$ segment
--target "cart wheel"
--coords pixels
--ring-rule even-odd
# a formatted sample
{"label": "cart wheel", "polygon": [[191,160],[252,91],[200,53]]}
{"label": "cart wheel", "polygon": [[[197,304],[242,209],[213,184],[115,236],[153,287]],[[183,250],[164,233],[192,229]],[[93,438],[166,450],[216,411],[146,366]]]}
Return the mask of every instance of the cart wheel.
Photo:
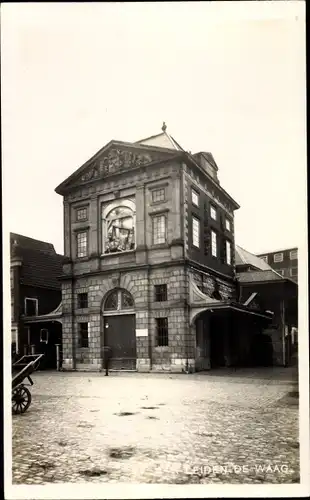
{"label": "cart wheel", "polygon": [[12,398],[12,410],[14,414],[20,414],[25,412],[29,407],[31,403],[31,394],[29,390],[25,387],[21,387],[13,391]]}

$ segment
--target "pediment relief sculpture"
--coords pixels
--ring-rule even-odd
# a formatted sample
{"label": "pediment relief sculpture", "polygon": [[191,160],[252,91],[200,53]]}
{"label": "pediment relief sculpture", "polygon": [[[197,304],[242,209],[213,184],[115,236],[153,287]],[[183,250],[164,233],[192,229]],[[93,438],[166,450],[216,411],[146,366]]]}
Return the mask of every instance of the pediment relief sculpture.
{"label": "pediment relief sculpture", "polygon": [[124,170],[149,164],[162,158],[162,156],[141,152],[137,152],[129,150],[124,150],[116,148],[113,148],[102,157],[93,162],[88,169],[80,178],[80,182],[86,182],[93,179],[99,178]]}

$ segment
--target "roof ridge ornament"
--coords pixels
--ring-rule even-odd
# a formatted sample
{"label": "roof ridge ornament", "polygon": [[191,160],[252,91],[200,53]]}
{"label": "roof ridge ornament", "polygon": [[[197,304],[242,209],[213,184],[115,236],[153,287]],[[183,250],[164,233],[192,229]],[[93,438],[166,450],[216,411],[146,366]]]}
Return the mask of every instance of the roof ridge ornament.
{"label": "roof ridge ornament", "polygon": [[167,126],[164,120],[162,127],[162,131],[165,133],[167,129]]}

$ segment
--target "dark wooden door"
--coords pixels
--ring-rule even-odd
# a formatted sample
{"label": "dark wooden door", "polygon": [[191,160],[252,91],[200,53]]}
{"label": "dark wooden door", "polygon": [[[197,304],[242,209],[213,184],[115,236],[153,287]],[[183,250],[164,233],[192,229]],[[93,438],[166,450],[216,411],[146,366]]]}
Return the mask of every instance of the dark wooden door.
{"label": "dark wooden door", "polygon": [[135,324],[135,315],[118,315],[116,316],[110,316],[104,317],[104,340],[103,345],[111,348],[111,352],[110,369],[121,369],[136,370],[136,347]]}

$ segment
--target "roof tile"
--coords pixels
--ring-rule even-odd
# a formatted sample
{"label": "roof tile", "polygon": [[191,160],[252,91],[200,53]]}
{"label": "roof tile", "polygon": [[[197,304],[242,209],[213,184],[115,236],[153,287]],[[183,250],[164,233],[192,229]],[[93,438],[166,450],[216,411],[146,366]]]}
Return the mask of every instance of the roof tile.
{"label": "roof tile", "polygon": [[60,290],[61,286],[59,278],[62,273],[62,268],[65,257],[56,253],[54,246],[50,243],[38,240],[14,233],[10,233],[11,251],[11,256],[17,256],[22,259],[21,276],[21,284],[36,287]]}
{"label": "roof tile", "polygon": [[237,278],[239,282],[262,282],[267,281],[265,282],[276,281],[283,281],[284,279],[282,276],[275,271],[271,269],[271,270],[250,271],[246,272],[242,272],[237,274]]}

